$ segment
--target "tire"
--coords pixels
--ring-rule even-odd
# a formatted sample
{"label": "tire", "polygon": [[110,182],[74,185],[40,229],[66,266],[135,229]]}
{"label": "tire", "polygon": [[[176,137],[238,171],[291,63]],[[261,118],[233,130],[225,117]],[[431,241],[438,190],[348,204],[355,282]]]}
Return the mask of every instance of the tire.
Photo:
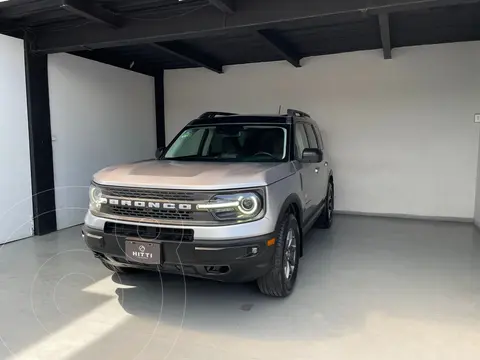
{"label": "tire", "polygon": [[316,228],[326,229],[331,228],[333,221],[334,199],[334,186],[332,182],[329,182],[327,193],[325,200],[325,206],[315,224]]}
{"label": "tire", "polygon": [[102,264],[109,270],[116,273],[132,273],[136,272],[136,269],[124,267],[118,267],[106,262],[103,260],[101,260]]}
{"label": "tire", "polygon": [[271,270],[265,275],[257,280],[258,287],[263,294],[275,297],[286,297],[292,293],[296,280],[298,269],[301,242],[300,231],[297,220],[294,215],[289,213],[285,217],[281,224],[278,234],[275,246],[274,260],[274,264]]}

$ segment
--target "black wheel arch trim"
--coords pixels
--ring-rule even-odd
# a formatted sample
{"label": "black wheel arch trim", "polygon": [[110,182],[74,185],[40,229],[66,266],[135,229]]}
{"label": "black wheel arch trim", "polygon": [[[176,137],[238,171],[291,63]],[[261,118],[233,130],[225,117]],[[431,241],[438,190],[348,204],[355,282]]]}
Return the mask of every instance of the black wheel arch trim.
{"label": "black wheel arch trim", "polygon": [[288,209],[294,204],[298,209],[298,214],[295,214],[297,219],[298,226],[300,231],[300,235],[301,239],[300,240],[301,244],[300,249],[300,256],[304,255],[303,254],[303,233],[302,229],[304,218],[303,213],[303,209],[302,205],[300,198],[296,193],[291,193],[285,200],[280,210],[275,229],[275,233],[278,234],[281,224],[284,219],[284,215],[289,212]]}
{"label": "black wheel arch trim", "polygon": [[298,209],[299,210],[297,220],[300,227],[303,222],[303,208],[299,197],[297,194],[291,193],[285,200],[280,210],[279,214],[279,218],[277,219],[276,230],[278,230],[281,222],[283,220],[283,216],[291,205],[296,205]]}

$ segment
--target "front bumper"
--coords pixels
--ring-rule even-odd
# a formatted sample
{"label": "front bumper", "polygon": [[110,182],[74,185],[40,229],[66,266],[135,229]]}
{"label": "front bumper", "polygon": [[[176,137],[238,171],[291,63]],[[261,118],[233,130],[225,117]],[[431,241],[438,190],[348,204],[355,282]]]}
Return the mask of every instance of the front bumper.
{"label": "front bumper", "polygon": [[[214,226],[202,226],[188,225],[188,228],[194,230],[196,239],[216,241],[219,240],[233,240],[241,238],[251,238],[261,236],[275,232],[276,221],[270,218],[267,213],[264,218],[256,221],[248,222],[234,225]],[[85,218],[85,225],[90,228],[102,231],[104,229],[106,222],[113,222],[121,224],[134,225],[140,225],[139,223],[122,219],[110,219],[103,217],[97,216],[88,211]],[[150,223],[140,224],[151,227],[178,228],[180,224]]]}
{"label": "front bumper", "polygon": [[85,226],[82,230],[86,244],[94,252],[95,256],[115,266],[180,274],[228,282],[245,282],[252,281],[266,274],[273,267],[274,246],[268,246],[267,241],[273,238],[273,234],[240,239],[218,240],[200,240],[195,238],[188,242],[153,240],[144,240],[153,243],[160,243],[160,262],[157,266],[128,261],[125,252],[125,243],[127,236],[116,235],[105,233],[101,230]]}

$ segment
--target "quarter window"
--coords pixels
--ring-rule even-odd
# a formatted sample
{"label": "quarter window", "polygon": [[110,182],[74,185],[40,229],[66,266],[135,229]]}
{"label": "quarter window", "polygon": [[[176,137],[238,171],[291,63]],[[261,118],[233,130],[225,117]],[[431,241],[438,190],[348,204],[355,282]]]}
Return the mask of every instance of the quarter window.
{"label": "quarter window", "polygon": [[321,132],[317,126],[314,126],[314,128],[318,143],[319,143],[320,149],[324,150],[324,145],[322,136]]}
{"label": "quarter window", "polygon": [[309,143],[310,144],[310,148],[319,148],[319,144],[318,144],[316,136],[314,130],[313,126],[310,124],[305,124],[305,126]]}
{"label": "quarter window", "polygon": [[307,134],[306,133],[303,124],[297,123],[295,126],[295,145],[296,157],[299,161],[300,160],[302,156],[304,150],[309,147],[308,142]]}

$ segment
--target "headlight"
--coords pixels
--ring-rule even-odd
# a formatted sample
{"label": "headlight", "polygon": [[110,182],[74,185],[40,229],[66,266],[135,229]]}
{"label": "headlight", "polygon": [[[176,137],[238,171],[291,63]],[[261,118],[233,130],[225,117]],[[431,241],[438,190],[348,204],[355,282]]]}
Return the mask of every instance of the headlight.
{"label": "headlight", "polygon": [[255,192],[219,195],[214,196],[209,203],[196,205],[198,210],[208,210],[219,220],[251,220],[257,217],[263,210],[263,204],[261,196]]}
{"label": "headlight", "polygon": [[260,201],[259,197],[255,194],[248,194],[248,195],[244,197],[242,195],[239,199],[239,204],[238,208],[241,213],[245,215],[250,215],[257,214],[259,209],[260,209]]}
{"label": "headlight", "polygon": [[90,205],[89,204],[90,210],[100,211],[101,205],[105,203],[106,201],[107,200],[103,197],[102,190],[98,187],[92,184],[90,187],[89,191]]}

